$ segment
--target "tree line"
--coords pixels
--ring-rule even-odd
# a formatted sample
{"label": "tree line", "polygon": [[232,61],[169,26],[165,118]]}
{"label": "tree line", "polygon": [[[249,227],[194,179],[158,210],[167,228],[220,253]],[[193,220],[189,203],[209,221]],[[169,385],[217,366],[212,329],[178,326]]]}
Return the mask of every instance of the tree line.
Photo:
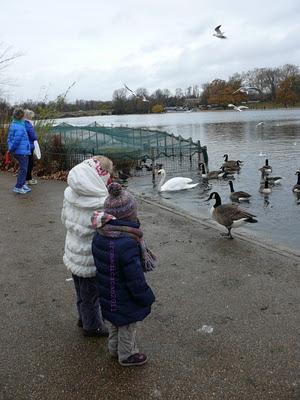
{"label": "tree line", "polygon": [[[267,102],[273,105],[294,106],[300,104],[300,71],[298,65],[286,64],[280,67],[270,68],[257,68],[241,73],[236,73],[227,80],[217,79],[201,85],[193,85],[183,89],[178,87],[173,93],[168,89],[156,89],[152,94],[145,88],[138,88],[134,90],[134,94],[124,87],[114,90],[111,101],[91,100],[77,100],[73,102],[67,101],[67,94],[76,82],[72,83],[64,94],[59,96],[53,101],[38,101],[28,100],[18,105],[33,110],[41,118],[51,118],[63,116],[89,115],[92,110],[96,114],[124,114],[162,112],[168,107],[184,109],[221,107],[225,109],[231,103],[236,104],[258,102],[263,105]],[[2,99],[0,106],[0,112],[11,112],[13,107]],[[238,90],[244,87],[252,87],[256,90]]]}

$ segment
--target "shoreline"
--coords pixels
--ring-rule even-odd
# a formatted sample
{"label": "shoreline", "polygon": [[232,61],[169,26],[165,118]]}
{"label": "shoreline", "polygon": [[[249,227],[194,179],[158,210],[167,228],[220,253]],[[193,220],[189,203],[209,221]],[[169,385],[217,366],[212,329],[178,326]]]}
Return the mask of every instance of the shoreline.
{"label": "shoreline", "polygon": [[[282,256],[290,257],[296,260],[296,261],[300,261],[300,252],[295,249],[289,247],[282,243],[274,243],[274,241],[263,238],[263,234],[259,232],[251,233],[250,230],[242,228],[237,228],[239,229],[234,231],[234,237],[274,252]],[[198,218],[192,214],[185,211],[179,208],[155,202],[154,200],[147,198],[139,194],[135,193],[131,190],[134,196],[147,203],[155,207],[159,207],[182,217],[185,217],[193,221],[198,223],[204,227],[216,229],[219,232],[224,233],[226,228],[223,228],[216,222],[212,219],[202,215]]]}
{"label": "shoreline", "polygon": [[16,179],[10,173],[0,173],[0,212],[3,228],[0,233],[2,267],[0,272],[3,289],[3,310],[1,316],[4,328],[0,333],[0,340],[3,345],[2,358],[5,368],[0,376],[2,398],[16,400],[31,399],[64,400],[101,399],[111,400],[136,398],[138,385],[138,397],[144,400],[160,399],[219,400],[297,400],[300,392],[298,342],[300,332],[299,308],[300,260],[261,246],[237,234],[235,240],[226,240],[217,233],[219,229],[208,221],[201,221],[162,206],[150,203],[148,199],[138,199],[138,211],[147,243],[160,262],[159,268],[145,276],[156,296],[151,315],[138,326],[138,341],[140,349],[149,355],[149,363],[140,368],[122,368],[108,353],[106,339],[84,338],[80,329],[76,325],[77,318],[74,288],[62,260],[66,232],[60,220],[65,182],[40,180],[29,195],[14,195],[11,190]]}

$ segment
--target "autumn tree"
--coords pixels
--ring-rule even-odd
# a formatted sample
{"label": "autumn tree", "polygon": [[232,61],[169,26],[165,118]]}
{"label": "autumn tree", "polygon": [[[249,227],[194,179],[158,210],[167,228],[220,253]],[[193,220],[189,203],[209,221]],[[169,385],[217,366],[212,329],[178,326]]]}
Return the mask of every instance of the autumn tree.
{"label": "autumn tree", "polygon": [[297,83],[297,78],[295,77],[288,77],[280,83],[278,89],[276,97],[276,102],[279,103],[284,104],[285,107],[293,105],[295,105],[296,102],[300,100],[295,90],[299,84],[299,80]]}

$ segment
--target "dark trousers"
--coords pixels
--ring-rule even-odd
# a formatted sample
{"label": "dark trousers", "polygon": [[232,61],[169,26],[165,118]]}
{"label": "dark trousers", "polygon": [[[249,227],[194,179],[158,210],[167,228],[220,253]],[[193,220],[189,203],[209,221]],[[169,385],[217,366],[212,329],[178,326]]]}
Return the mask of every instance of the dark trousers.
{"label": "dark trousers", "polygon": [[27,170],[28,166],[28,155],[24,155],[14,154],[14,158],[19,162],[19,169],[18,173],[17,180],[15,187],[20,189],[21,188],[22,188],[26,181]]}
{"label": "dark trousers", "polygon": [[79,277],[73,274],[72,275],[76,291],[77,297],[77,306],[79,317],[82,321],[83,329],[89,331],[97,329],[101,329],[103,325],[103,321],[101,313],[99,298],[99,293],[96,278],[87,278]]}
{"label": "dark trousers", "polygon": [[33,154],[33,150],[32,148],[31,153],[28,157],[28,166],[26,178],[26,181],[32,180],[32,174],[34,159]]}

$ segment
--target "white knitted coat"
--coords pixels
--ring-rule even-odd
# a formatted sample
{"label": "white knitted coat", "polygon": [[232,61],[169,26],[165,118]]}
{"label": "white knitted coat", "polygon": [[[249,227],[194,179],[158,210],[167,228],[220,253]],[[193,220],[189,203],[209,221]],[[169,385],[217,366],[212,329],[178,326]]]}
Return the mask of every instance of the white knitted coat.
{"label": "white knitted coat", "polygon": [[91,218],[94,211],[102,210],[104,202],[108,194],[106,186],[109,175],[99,176],[95,168],[85,162],[76,165],[69,173],[68,178],[68,187],[65,189],[63,206],[61,218],[63,223],[67,229],[65,245],[65,251],[63,259],[65,265],[73,274],[82,277],[93,277],[97,274],[92,254],[92,239],[95,232],[91,224]]}

